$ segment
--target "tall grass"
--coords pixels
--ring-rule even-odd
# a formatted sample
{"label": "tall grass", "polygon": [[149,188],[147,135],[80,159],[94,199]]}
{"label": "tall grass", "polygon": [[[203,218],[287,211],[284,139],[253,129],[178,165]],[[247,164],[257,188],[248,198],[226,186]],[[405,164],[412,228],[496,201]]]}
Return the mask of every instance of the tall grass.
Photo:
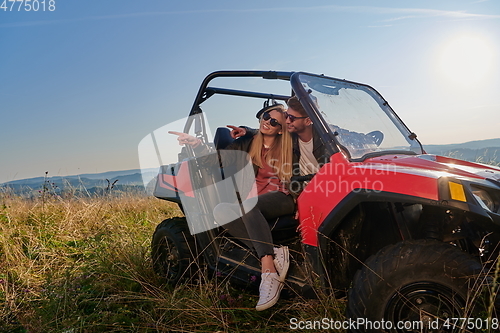
{"label": "tall grass", "polygon": [[296,297],[280,300],[279,304],[270,310],[261,313],[253,310],[258,297],[254,291],[234,287],[216,278],[209,279],[202,276],[192,283],[173,288],[165,286],[160,278],[153,273],[150,256],[150,241],[155,227],[162,219],[182,215],[177,206],[154,198],[134,195],[77,198],[42,194],[37,199],[22,199],[5,190],[0,195],[0,332],[215,332],[231,332],[252,331],[267,332],[288,331],[291,318],[310,320],[325,317],[341,317],[343,303],[328,297],[318,300],[307,300]]}

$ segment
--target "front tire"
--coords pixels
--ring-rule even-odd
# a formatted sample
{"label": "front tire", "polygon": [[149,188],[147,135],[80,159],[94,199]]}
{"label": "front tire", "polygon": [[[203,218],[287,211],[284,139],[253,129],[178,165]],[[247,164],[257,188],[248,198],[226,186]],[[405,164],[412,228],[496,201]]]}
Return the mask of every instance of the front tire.
{"label": "front tire", "polygon": [[[398,332],[460,332],[452,325],[444,325],[447,318],[478,318],[478,312],[481,307],[477,291],[481,290],[481,280],[477,278],[482,269],[481,264],[473,257],[448,244],[432,240],[408,240],[386,247],[367,260],[365,266],[356,273],[351,290],[348,295],[348,315],[353,321],[362,318],[378,322],[382,320],[392,323],[377,331]],[[397,329],[396,324],[405,322],[422,322],[422,327],[408,326],[403,329]],[[359,327],[359,332],[373,331],[364,327]],[[439,328],[429,326],[437,320]]]}
{"label": "front tire", "polygon": [[177,217],[164,220],[157,227],[152,238],[152,258],[154,271],[160,276],[164,278],[169,285],[174,285],[191,277],[197,267],[194,260],[196,251],[194,237],[190,234],[188,226],[185,218]]}

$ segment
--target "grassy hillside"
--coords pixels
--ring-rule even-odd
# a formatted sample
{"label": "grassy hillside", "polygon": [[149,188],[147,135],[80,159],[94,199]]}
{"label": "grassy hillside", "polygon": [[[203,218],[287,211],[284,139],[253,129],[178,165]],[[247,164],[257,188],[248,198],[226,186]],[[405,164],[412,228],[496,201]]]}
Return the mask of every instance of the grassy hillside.
{"label": "grassy hillside", "polygon": [[125,192],[131,193],[144,192],[142,177],[140,173],[123,174],[127,171],[121,171],[119,176],[107,178],[103,176],[114,174],[111,172],[91,176],[87,175],[63,177],[58,176],[50,177],[47,172],[45,177],[39,177],[27,179],[23,179],[0,184],[0,192],[8,192],[28,198],[33,198],[38,196],[43,192],[48,192],[56,194],[62,197],[98,195],[103,195],[112,193],[117,194]]}
{"label": "grassy hillside", "polygon": [[429,150],[428,153],[439,155],[452,157],[458,159],[474,162],[493,165],[500,165],[500,147],[493,147],[491,148],[472,149],[466,148],[458,148],[447,150]]}
{"label": "grassy hillside", "polygon": [[451,157],[468,161],[496,165],[500,165],[500,138],[495,139],[472,141],[458,144],[438,145],[423,145],[427,153]]}
{"label": "grassy hillside", "polygon": [[500,137],[495,139],[491,139],[471,141],[466,142],[462,143],[452,144],[434,145],[430,145],[424,144],[424,149],[431,151],[439,150],[437,151],[446,151],[463,148],[466,149],[481,149],[490,147],[494,147],[499,148],[500,146]]}
{"label": "grassy hillside", "polygon": [[193,283],[171,288],[164,285],[151,269],[150,240],[156,225],[165,218],[181,215],[178,207],[154,198],[129,194],[111,197],[62,197],[56,194],[42,194],[31,199],[24,199],[3,191],[0,195],[0,332],[59,332],[63,333],[92,332],[272,332],[289,331],[290,318],[310,320],[321,318],[343,318],[343,302],[326,297],[316,300],[305,300],[299,297],[281,300],[277,306],[261,313],[253,310],[257,299],[256,291],[233,287],[219,278],[208,278],[204,270]]}

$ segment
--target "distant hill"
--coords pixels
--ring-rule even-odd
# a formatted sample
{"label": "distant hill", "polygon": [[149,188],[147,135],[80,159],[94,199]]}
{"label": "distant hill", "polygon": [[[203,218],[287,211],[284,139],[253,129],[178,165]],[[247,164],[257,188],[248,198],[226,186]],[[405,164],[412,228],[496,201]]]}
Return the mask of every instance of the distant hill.
{"label": "distant hill", "polygon": [[481,140],[467,142],[459,144],[437,145],[423,145],[427,153],[432,154],[452,157],[469,161],[490,164],[500,164],[500,138],[497,139]]}
{"label": "distant hill", "polygon": [[36,196],[43,192],[48,192],[60,195],[68,193],[75,195],[81,194],[86,195],[99,194],[115,192],[127,192],[131,191],[140,192],[144,191],[141,172],[140,168],[135,170],[114,171],[92,174],[85,174],[68,176],[38,177],[12,181],[0,184],[0,190],[3,188],[12,192],[26,196]]}
{"label": "distant hill", "polygon": [[[75,175],[65,176],[49,176],[49,179],[57,181],[63,179],[71,181],[84,179],[88,180],[106,180],[104,179],[114,180],[124,176],[136,175],[136,179],[132,178],[128,179],[131,181],[137,182],[137,181],[142,183],[142,179],[140,177],[141,173],[141,169],[132,169],[134,170],[112,171],[102,173],[86,174]],[[45,181],[45,177],[36,177],[34,178],[30,178],[12,181],[7,182],[0,185],[25,185],[40,184]]]}
{"label": "distant hill", "polygon": [[486,164],[494,164],[496,165],[500,163],[500,147],[492,147],[488,148],[474,149],[463,148],[459,148],[448,150],[427,150],[428,153],[438,155],[447,156],[468,161],[476,162]]}
{"label": "distant hill", "polygon": [[[61,194],[67,193],[88,195],[98,193],[96,194],[115,192],[126,192],[131,191],[144,192],[142,178],[140,169],[132,169],[134,170],[112,171],[101,173],[74,175],[70,176],[38,177],[7,182],[0,185],[0,190],[9,191],[28,196],[35,196],[44,191]],[[426,153],[447,156],[474,162],[500,165],[500,138],[496,139],[480,140],[467,142],[458,144],[436,145],[424,145]]]}
{"label": "distant hill", "polygon": [[456,149],[480,149],[489,148],[493,147],[500,148],[500,138],[495,139],[479,140],[457,144],[437,145],[424,145],[424,148],[428,151],[448,151]]}

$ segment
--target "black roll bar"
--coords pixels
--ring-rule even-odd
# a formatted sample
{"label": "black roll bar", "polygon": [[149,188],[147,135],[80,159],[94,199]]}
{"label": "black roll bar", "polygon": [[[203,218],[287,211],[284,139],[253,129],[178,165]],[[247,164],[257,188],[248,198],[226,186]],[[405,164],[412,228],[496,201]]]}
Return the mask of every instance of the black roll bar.
{"label": "black roll bar", "polygon": [[[214,79],[220,77],[260,77],[264,79],[275,79],[289,81],[291,76],[294,72],[261,71],[260,71],[216,71],[206,76],[201,85],[190,112],[189,116],[193,116],[202,112],[199,105],[216,93],[230,95],[235,95],[260,98],[286,100],[289,96],[278,95],[236,90],[208,87],[208,84]],[[184,127],[184,132],[187,132],[190,127],[194,117],[189,117]]]}

